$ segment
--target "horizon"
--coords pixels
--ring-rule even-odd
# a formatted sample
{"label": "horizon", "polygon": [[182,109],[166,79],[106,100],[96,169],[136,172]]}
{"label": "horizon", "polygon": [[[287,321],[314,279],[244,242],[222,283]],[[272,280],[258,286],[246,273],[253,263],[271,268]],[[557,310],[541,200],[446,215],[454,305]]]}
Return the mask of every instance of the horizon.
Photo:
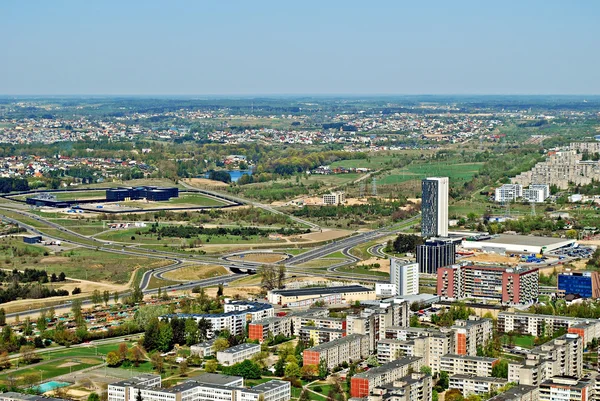
{"label": "horizon", "polygon": [[241,1],[221,2],[181,1],[167,4],[158,0],[121,2],[109,0],[100,3],[65,0],[58,2],[8,0],[0,3],[0,35],[10,39],[0,42],[0,51],[5,61],[0,66],[0,94],[7,96],[211,96],[427,96],[505,96],[591,96],[600,94],[600,82],[596,78],[600,63],[596,40],[600,32],[595,16],[600,14],[600,3],[590,0],[568,3],[555,0],[509,1],[498,4],[487,4],[471,0],[449,3],[439,0],[432,0],[425,5],[406,2],[384,1],[368,5],[358,1],[284,3],[270,0],[249,3]]}

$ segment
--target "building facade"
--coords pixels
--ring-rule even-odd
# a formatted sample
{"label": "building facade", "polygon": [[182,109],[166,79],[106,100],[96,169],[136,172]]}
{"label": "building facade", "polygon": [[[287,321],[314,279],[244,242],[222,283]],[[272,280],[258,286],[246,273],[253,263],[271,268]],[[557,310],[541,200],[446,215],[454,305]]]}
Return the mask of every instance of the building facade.
{"label": "building facade", "polygon": [[218,351],[216,355],[217,359],[219,363],[226,366],[230,366],[244,361],[261,352],[261,348],[260,344],[248,343],[244,343],[228,348],[222,351]]}
{"label": "building facade", "polygon": [[326,205],[339,205],[345,203],[345,192],[341,191],[336,191],[338,192],[333,192],[329,194],[324,194],[322,200],[323,204]]}
{"label": "building facade", "polygon": [[348,336],[307,349],[303,351],[303,365],[319,365],[322,359],[326,362],[328,368],[332,369],[340,365],[345,362],[350,363],[354,361],[358,361],[365,358],[369,355],[369,346],[368,337],[364,335],[353,334]]}
{"label": "building facade", "polygon": [[600,272],[594,271],[585,271],[581,272],[577,271],[570,271],[566,272],[562,272],[558,274],[558,289],[564,292],[565,296],[571,294],[576,295],[582,298],[588,298],[595,299],[600,298]]}
{"label": "building facade", "polygon": [[439,268],[455,264],[456,260],[456,245],[451,241],[433,240],[431,241],[427,241],[425,244],[417,246],[416,253],[416,258],[419,268],[420,273],[427,274],[436,274]]}
{"label": "building facade", "polygon": [[513,202],[518,198],[522,197],[522,186],[519,184],[505,184],[495,189],[495,195],[494,200],[497,202]]}
{"label": "building facade", "polygon": [[398,296],[415,295],[419,293],[419,263],[408,263],[396,258],[391,258],[390,263],[390,281],[396,288],[396,295]]}
{"label": "building facade", "polygon": [[448,234],[448,203],[449,181],[448,177],[431,177],[422,180],[422,200],[421,209],[422,211],[421,226],[422,237],[428,237],[439,236],[446,237]]}

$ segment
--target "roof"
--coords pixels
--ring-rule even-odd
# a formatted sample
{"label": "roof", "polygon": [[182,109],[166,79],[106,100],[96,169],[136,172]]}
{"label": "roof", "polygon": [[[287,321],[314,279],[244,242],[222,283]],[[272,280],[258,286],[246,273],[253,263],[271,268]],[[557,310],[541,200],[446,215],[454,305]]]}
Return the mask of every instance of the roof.
{"label": "roof", "polygon": [[259,391],[261,392],[265,392],[283,386],[289,386],[290,382],[279,380],[271,380],[271,381],[259,384],[251,388],[251,390]]}
{"label": "roof", "polygon": [[390,370],[409,365],[423,358],[420,357],[405,357],[400,359],[384,364],[378,367],[373,368],[365,372],[360,373],[353,376],[356,378],[362,378],[371,379],[386,373]]}
{"label": "roof", "polygon": [[503,378],[491,377],[480,376],[464,374],[454,374],[449,377],[451,381],[451,379],[472,380],[474,381],[494,383],[500,384],[504,384],[508,383],[508,380]]}
{"label": "roof", "polygon": [[458,359],[474,361],[478,361],[492,363],[499,359],[495,358],[476,356],[461,355],[455,354],[446,354],[442,356],[442,359],[447,358]]}
{"label": "roof", "polygon": [[534,236],[518,235],[498,234],[489,239],[482,240],[478,242],[501,244],[519,245],[542,246],[556,245],[562,243],[566,244],[575,242],[575,240],[571,240],[562,238],[544,237]]}
{"label": "roof", "polygon": [[356,334],[352,334],[347,336],[324,343],[318,345],[308,349],[310,351],[320,351],[328,349],[332,347],[338,346],[340,344],[345,344],[343,343],[354,341],[359,339],[365,337],[364,335]]}
{"label": "roof", "polygon": [[140,374],[125,380],[119,381],[111,384],[111,385],[116,386],[120,386],[124,387],[129,386],[135,386],[152,379],[160,378],[160,376],[152,374]]}
{"label": "roof", "polygon": [[274,294],[285,296],[301,296],[320,295],[336,293],[346,293],[359,292],[374,291],[374,290],[363,286],[357,285],[351,285],[349,286],[343,286],[321,287],[312,287],[296,289],[285,290],[276,290],[270,291]]}
{"label": "roof", "polygon": [[242,380],[243,377],[220,374],[210,373],[206,373],[190,378],[190,380],[201,383],[211,384],[226,385],[230,385],[235,382]]}
{"label": "roof", "polygon": [[537,386],[520,385],[516,385],[518,386],[513,387],[505,392],[489,399],[488,401],[506,401],[521,400],[521,396],[531,392],[537,390]]}
{"label": "roof", "polygon": [[242,351],[250,349],[257,349],[257,347],[260,351],[260,344],[248,343],[243,343],[226,349],[222,351],[218,351],[221,353],[233,353]]}

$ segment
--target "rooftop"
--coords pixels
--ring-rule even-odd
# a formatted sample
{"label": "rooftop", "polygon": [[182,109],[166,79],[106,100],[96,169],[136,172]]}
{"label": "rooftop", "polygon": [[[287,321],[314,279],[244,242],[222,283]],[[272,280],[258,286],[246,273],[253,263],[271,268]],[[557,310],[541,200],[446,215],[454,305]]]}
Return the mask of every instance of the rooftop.
{"label": "rooftop", "polygon": [[491,238],[479,241],[479,242],[494,243],[516,245],[522,245],[543,246],[556,245],[564,242],[566,244],[571,243],[576,241],[562,238],[543,237],[535,236],[515,235],[501,234],[497,234]]}
{"label": "rooftop", "polygon": [[365,336],[364,335],[356,334],[352,334],[329,342],[323,343],[322,343],[309,349],[311,351],[321,351],[344,343],[353,341],[361,338]]}
{"label": "rooftop", "polygon": [[209,373],[205,373],[191,378],[189,379],[201,383],[213,384],[224,385],[229,385],[242,379],[242,377],[221,374]]}
{"label": "rooftop", "polygon": [[378,367],[373,368],[365,372],[359,373],[353,377],[359,378],[363,378],[370,379],[378,376],[385,373],[390,370],[409,365],[421,359],[421,357],[405,357],[400,359],[389,362]]}
{"label": "rooftop", "polygon": [[260,345],[259,344],[247,343],[243,343],[226,349],[219,352],[226,353],[232,353],[239,352],[245,350],[252,349],[256,349],[256,348],[260,349]]}
{"label": "rooftop", "polygon": [[352,285],[348,286],[319,287],[312,287],[296,289],[284,290],[274,290],[270,292],[281,295],[286,296],[300,296],[321,295],[335,293],[345,293],[358,292],[375,291],[371,289],[363,286],[357,285]]}

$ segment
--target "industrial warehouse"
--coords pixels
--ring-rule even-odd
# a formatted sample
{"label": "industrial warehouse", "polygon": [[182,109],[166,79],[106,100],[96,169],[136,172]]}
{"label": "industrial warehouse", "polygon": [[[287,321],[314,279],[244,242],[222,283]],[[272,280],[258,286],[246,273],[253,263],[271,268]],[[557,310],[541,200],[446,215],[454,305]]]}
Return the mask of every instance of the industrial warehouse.
{"label": "industrial warehouse", "polygon": [[509,253],[532,254],[542,254],[562,248],[573,246],[577,241],[573,239],[515,235],[499,234],[497,235],[483,235],[471,237],[462,241],[461,245],[464,249],[471,250],[476,250],[484,252],[503,254]]}

